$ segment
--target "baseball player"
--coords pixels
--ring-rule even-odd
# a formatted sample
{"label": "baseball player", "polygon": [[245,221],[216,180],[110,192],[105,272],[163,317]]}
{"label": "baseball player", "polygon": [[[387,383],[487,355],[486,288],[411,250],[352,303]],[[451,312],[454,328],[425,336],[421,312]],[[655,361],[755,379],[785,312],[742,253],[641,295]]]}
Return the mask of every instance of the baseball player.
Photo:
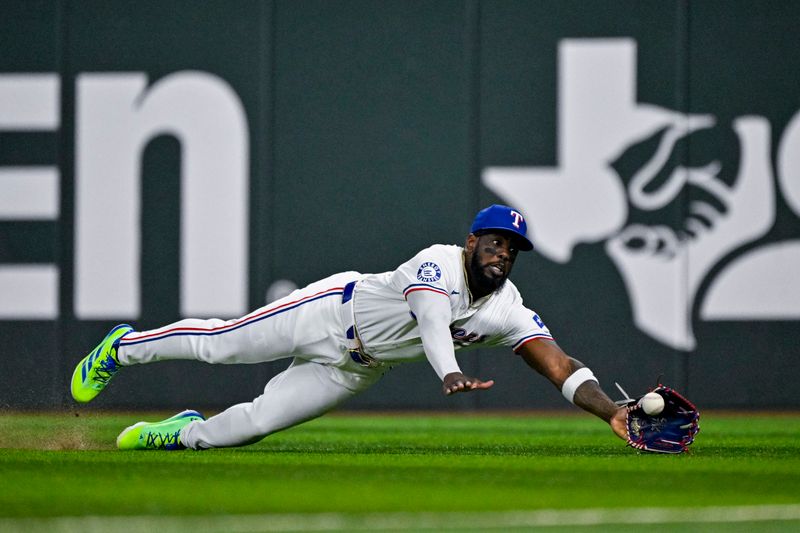
{"label": "baseball player", "polygon": [[319,416],[378,381],[391,365],[425,358],[443,382],[443,393],[450,394],[491,388],[494,382],[462,374],[454,352],[468,347],[509,346],[529,365],[550,380],[569,401],[605,420],[619,437],[626,438],[625,409],[617,406],[601,389],[591,370],[561,351],[540,317],[525,306],[516,287],[508,279],[519,251],[532,250],[525,220],[520,212],[508,206],[493,205],[477,213],[464,246],[434,245],[424,249],[393,271],[377,274],[343,272],[315,282],[243,317],[230,321],[185,319],[155,330],[137,332],[127,325],[117,326],[74,368],[70,392],[77,402],[88,402],[101,392],[120,368],[163,360],[186,359],[218,364],[257,363],[292,357],[290,366],[267,383],[263,393],[251,402],[238,404],[207,420],[197,411],[185,411],[159,423],[140,422],[123,430],[116,440],[119,449],[201,449],[238,446],[256,442],[271,434]]}

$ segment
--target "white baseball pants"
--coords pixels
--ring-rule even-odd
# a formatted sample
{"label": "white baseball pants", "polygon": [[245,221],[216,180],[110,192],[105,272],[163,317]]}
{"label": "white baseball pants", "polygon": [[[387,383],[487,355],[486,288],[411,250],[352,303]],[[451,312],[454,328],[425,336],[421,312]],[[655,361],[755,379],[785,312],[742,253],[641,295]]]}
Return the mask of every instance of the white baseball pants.
{"label": "white baseball pants", "polygon": [[190,448],[197,449],[245,445],[255,442],[270,434],[322,415],[343,401],[371,386],[381,377],[385,369],[363,367],[349,357],[342,316],[342,293],[345,285],[361,275],[355,272],[344,272],[314,283],[239,319],[226,321],[215,319],[185,319],[155,330],[129,333],[121,339],[117,355],[122,366],[158,361],[182,359],[226,364],[267,362],[290,357],[295,358],[289,368],[269,381],[261,395],[251,402],[238,404],[207,420],[189,423],[181,432],[181,443]]}

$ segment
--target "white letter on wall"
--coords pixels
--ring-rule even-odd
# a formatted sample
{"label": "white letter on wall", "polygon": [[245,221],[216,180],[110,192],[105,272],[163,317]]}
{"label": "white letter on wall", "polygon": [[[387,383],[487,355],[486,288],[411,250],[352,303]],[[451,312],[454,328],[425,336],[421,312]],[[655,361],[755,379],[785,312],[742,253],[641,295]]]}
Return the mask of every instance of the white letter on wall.
{"label": "white letter on wall", "polygon": [[142,73],[115,73],[81,74],[77,81],[76,168],[76,236],[75,295],[76,315],[81,318],[138,317],[140,312],[140,267],[141,235],[141,203],[140,195],[142,154],[148,142],[158,135],[171,135],[179,140],[182,151],[181,180],[181,311],[184,316],[241,315],[247,307],[248,179],[249,143],[246,117],[238,96],[224,80],[203,72],[185,71],[166,76],[148,89],[146,75]]}
{"label": "white letter on wall", "polygon": [[[60,124],[60,80],[57,74],[0,74],[0,131],[56,131]],[[58,315],[58,286],[59,270],[55,264],[6,264],[0,266],[0,319],[55,319]],[[59,216],[59,193],[60,175],[57,166],[27,166],[23,167],[0,167],[0,220],[57,220]]]}

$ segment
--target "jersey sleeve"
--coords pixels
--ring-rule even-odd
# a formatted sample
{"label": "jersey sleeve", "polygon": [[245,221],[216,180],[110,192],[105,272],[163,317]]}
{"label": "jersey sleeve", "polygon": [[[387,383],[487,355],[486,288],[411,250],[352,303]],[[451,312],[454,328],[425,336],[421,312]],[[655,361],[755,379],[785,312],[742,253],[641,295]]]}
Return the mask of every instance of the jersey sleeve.
{"label": "jersey sleeve", "polygon": [[421,251],[411,259],[398,267],[391,275],[390,283],[394,289],[402,293],[405,299],[411,293],[417,291],[430,291],[448,297],[454,285],[455,279],[452,262],[446,252],[435,246]]}
{"label": "jersey sleeve", "polygon": [[514,352],[518,352],[526,343],[536,340],[553,340],[553,337],[544,322],[536,312],[525,307],[521,302],[517,302],[509,309],[502,344],[511,346]]}
{"label": "jersey sleeve", "polygon": [[409,292],[407,300],[412,313],[416,316],[421,339],[426,357],[440,379],[444,380],[445,376],[450,373],[462,373],[456,361],[454,347],[449,326],[452,317],[449,300],[425,290]]}

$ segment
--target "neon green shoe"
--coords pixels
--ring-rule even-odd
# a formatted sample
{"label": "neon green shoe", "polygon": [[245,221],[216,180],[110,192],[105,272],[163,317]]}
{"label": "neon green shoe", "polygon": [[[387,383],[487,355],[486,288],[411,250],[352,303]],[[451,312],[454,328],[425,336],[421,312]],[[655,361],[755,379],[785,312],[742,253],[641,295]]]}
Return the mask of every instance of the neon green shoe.
{"label": "neon green shoe", "polygon": [[180,441],[180,432],[183,427],[193,421],[206,419],[199,412],[192,410],[186,410],[165,420],[153,423],[139,422],[123,430],[117,438],[117,447],[121,450],[166,450],[170,451],[184,449],[185,447]]}
{"label": "neon green shoe", "polygon": [[76,367],[73,373],[71,383],[71,392],[73,397],[77,402],[84,403],[88,402],[98,395],[106,386],[111,378],[116,374],[120,367],[116,354],[120,338],[134,329],[126,324],[121,324],[112,329],[98,346],[83,359]]}

